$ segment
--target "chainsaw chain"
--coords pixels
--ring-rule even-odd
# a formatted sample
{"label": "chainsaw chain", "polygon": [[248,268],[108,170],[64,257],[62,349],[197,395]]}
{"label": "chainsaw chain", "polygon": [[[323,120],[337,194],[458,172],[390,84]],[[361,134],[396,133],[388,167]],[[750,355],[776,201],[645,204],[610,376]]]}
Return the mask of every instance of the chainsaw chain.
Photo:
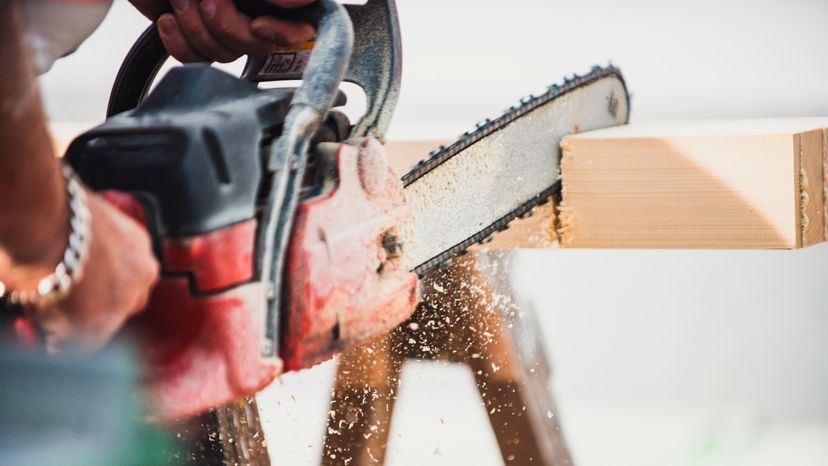
{"label": "chainsaw chain", "polygon": [[[553,84],[541,95],[530,95],[521,99],[519,105],[513,106],[495,119],[486,119],[477,124],[475,130],[465,133],[455,142],[447,146],[442,146],[430,152],[429,157],[421,161],[411,170],[402,177],[404,186],[410,185],[456,155],[490,135],[502,129],[538,108],[576,89],[583,87],[603,78],[614,76],[623,82],[623,78],[619,69],[610,65],[606,67],[594,66],[589,73],[581,76],[576,74],[565,78],[563,84]],[[489,242],[494,234],[508,229],[511,222],[528,214],[536,207],[549,201],[552,196],[560,195],[562,182],[558,180],[554,184],[482,230],[414,268],[413,271],[422,277],[428,272],[435,268],[446,265],[455,257],[464,255],[470,246]]]}

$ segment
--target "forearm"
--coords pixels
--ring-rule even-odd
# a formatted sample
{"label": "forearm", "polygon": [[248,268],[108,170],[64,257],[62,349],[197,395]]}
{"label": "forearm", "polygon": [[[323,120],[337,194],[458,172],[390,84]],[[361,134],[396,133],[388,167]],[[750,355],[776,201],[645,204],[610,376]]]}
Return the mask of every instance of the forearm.
{"label": "forearm", "polygon": [[68,222],[63,179],[55,159],[52,145],[38,91],[36,77],[24,42],[22,20],[19,3],[13,1],[0,10],[0,60],[6,71],[0,74],[0,247],[14,262],[26,264],[49,259],[50,252],[63,250]]}

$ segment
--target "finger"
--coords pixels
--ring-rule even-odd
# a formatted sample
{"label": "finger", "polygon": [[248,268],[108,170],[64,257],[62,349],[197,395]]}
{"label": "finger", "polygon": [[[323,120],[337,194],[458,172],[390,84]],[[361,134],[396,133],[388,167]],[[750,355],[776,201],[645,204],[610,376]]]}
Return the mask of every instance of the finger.
{"label": "finger", "polygon": [[233,52],[218,42],[208,30],[202,18],[202,14],[215,14],[215,0],[203,0],[199,6],[197,0],[172,0],[174,13],[180,32],[193,49],[202,55],[214,61],[223,62],[231,62],[241,55]]}
{"label": "finger", "polygon": [[297,45],[313,38],[315,33],[314,28],[310,25],[306,23],[281,20],[277,18],[269,17],[261,17],[252,21],[251,29],[256,37],[281,45]]}
{"label": "finger", "polygon": [[214,0],[215,9],[210,11],[211,15],[206,15],[202,6],[202,18],[212,36],[229,49],[236,53],[257,56],[262,56],[268,53],[272,47],[272,42],[253,36],[251,29],[251,21],[249,17],[238,11],[231,0]]}
{"label": "finger", "polygon": [[170,55],[183,63],[206,62],[210,61],[204,56],[192,48],[183,36],[173,15],[171,14],[163,14],[157,21],[157,25],[162,42]]}

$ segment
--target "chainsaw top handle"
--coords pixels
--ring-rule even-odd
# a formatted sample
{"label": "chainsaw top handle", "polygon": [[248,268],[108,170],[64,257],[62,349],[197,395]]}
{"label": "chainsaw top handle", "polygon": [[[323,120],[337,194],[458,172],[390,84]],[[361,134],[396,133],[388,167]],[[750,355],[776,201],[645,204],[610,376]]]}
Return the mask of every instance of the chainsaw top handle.
{"label": "chainsaw top handle", "polygon": [[[136,107],[148,93],[152,83],[160,69],[169,56],[160,38],[157,26],[154,22],[142,34],[129,51],[120,68],[112,88],[109,100],[106,117],[110,117]],[[252,18],[263,16],[271,16],[287,20],[305,22],[317,28],[324,13],[323,1],[318,0],[308,5],[295,8],[286,8],[277,6],[265,0],[234,0],[235,5],[239,11]],[[164,12],[171,12],[171,6]]]}
{"label": "chainsaw top handle", "polygon": [[[367,0],[365,4],[345,5],[354,28],[354,48],[344,81],[355,83],[364,90],[367,98],[367,111],[352,129],[351,136],[358,137],[370,136],[384,142],[398,99],[401,79],[402,48],[395,0]],[[158,72],[169,56],[162,43],[155,25],[150,25],[139,38],[129,51],[119,70],[112,89],[107,110],[107,118],[135,108],[146,96]],[[274,72],[278,67],[273,64],[281,59],[299,62],[299,50],[287,50],[275,51],[265,57],[249,59],[243,73],[245,79],[255,82],[261,82],[302,79],[303,66],[297,67],[294,73]],[[318,26],[324,11],[321,1],[296,9],[280,9],[262,0],[235,0],[240,9],[252,15],[271,14],[288,19],[305,21]]]}

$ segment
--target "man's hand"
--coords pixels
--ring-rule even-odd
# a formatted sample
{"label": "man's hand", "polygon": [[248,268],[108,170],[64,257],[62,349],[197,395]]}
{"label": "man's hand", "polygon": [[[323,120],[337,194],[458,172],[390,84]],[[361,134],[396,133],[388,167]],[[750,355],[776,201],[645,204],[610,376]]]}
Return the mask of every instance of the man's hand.
{"label": "man's hand", "polygon": [[[44,335],[48,349],[55,352],[71,349],[84,352],[93,351],[104,345],[122,326],[127,319],[144,309],[152,286],[157,278],[159,267],[153,255],[148,234],[139,224],[110,205],[99,196],[88,192],[88,201],[91,214],[91,240],[88,258],[81,280],[75,285],[68,296],[53,305],[44,305],[29,310],[28,314]],[[42,260],[35,263],[13,268],[12,274],[22,276],[20,281],[24,282],[46,275],[60,259],[62,249],[59,242],[45,252]],[[34,286],[28,283],[27,288]]]}
{"label": "man's hand", "polygon": [[[236,9],[232,0],[131,0],[138,10],[151,19],[156,21],[162,42],[173,57],[184,63],[217,61],[224,63],[233,61],[243,55],[262,56],[268,53],[274,45],[294,45],[311,39],[315,33],[313,27],[306,23],[287,21],[272,17],[250,18]],[[310,4],[314,0],[266,0],[273,4],[286,8],[294,8]],[[172,5],[173,13],[162,13],[167,3]]]}
{"label": "man's hand", "polygon": [[[22,2],[13,2],[0,10],[0,61],[9,71],[0,75],[0,155],[0,279],[12,290],[34,290],[42,278],[52,273],[63,258],[69,234],[69,212],[65,180],[56,159],[36,84],[36,78],[24,40]],[[56,304],[27,310],[29,316],[46,335],[47,343],[53,351],[74,347],[89,351],[102,346],[119,328],[124,321],[143,308],[159,270],[147,233],[134,221],[106,203],[103,199],[90,193],[88,203],[91,214],[91,241],[83,276],[67,297]]]}

